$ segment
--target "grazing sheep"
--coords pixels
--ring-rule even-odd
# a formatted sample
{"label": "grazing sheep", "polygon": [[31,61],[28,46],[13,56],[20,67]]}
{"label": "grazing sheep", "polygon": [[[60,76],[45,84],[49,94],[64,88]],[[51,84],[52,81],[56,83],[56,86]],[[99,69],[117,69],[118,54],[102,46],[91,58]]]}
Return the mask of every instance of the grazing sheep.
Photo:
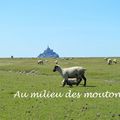
{"label": "grazing sheep", "polygon": [[68,59],[72,60],[74,58],[72,57]]}
{"label": "grazing sheep", "polygon": [[112,63],[112,59],[108,59],[107,62],[108,65],[111,65]]}
{"label": "grazing sheep", "polygon": [[69,85],[71,88],[73,84],[74,85],[78,86],[81,81],[82,80],[77,80],[76,78],[72,78],[65,81],[63,78],[62,84],[63,86],[68,85]]}
{"label": "grazing sheep", "polygon": [[84,76],[86,69],[82,67],[77,67],[63,68],[63,69],[58,65],[56,65],[53,70],[53,72],[58,71],[64,79],[64,83],[63,85],[64,87],[67,82],[68,82],[68,78],[76,78],[78,82],[80,79],[80,82],[78,83],[80,83],[83,77],[84,81],[84,86],[86,86],[86,80],[87,80],[85,76]]}
{"label": "grazing sheep", "polygon": [[45,62],[48,62],[48,60],[45,60]]}
{"label": "grazing sheep", "polygon": [[38,64],[43,64],[44,63],[43,60],[38,60]]}
{"label": "grazing sheep", "polygon": [[55,60],[55,64],[58,64],[58,60]]}
{"label": "grazing sheep", "polygon": [[113,63],[116,64],[117,64],[118,60],[117,62],[117,59],[113,59]]}
{"label": "grazing sheep", "polygon": [[106,59],[106,61],[110,58],[106,57],[108,58],[104,58],[105,61]]}

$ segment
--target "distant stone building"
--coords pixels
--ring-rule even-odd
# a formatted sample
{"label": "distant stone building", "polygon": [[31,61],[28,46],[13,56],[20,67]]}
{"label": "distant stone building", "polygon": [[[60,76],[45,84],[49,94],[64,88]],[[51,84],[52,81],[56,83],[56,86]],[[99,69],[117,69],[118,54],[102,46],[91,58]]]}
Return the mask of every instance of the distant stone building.
{"label": "distant stone building", "polygon": [[38,54],[38,58],[59,58],[59,55],[51,49],[50,50],[49,45],[45,51],[44,49],[44,52],[39,55]]}

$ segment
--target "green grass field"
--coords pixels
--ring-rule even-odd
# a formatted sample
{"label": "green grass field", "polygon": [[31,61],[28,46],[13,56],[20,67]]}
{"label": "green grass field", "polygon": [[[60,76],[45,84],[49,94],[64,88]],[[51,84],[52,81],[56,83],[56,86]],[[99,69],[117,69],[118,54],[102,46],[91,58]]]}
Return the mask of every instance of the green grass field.
{"label": "green grass field", "polygon": [[[120,63],[111,65],[107,65],[103,58],[75,58],[71,60],[66,60],[58,59],[59,64],[63,67],[78,66],[82,66],[86,68],[87,86],[83,88],[83,80],[79,86],[73,86],[71,89],[69,86],[61,87],[61,81],[64,79],[57,72],[53,72],[54,63],[55,59],[48,59],[48,62],[43,65],[38,65],[37,62],[38,59],[33,58],[29,59],[2,59],[1,57],[0,62],[0,120],[120,120],[120,97],[114,98],[116,97],[110,98],[84,98],[83,96],[79,98],[64,98],[66,97],[58,98],[36,98],[38,97],[32,98],[29,97],[25,98],[20,98],[18,97],[14,98],[14,94],[18,91],[23,93],[40,92],[44,90],[54,92],[60,92],[65,93],[70,90],[73,92],[78,92],[82,93],[89,92],[95,93],[94,92],[102,93],[107,91],[116,93],[120,92]],[[120,61],[120,58],[117,59]]]}

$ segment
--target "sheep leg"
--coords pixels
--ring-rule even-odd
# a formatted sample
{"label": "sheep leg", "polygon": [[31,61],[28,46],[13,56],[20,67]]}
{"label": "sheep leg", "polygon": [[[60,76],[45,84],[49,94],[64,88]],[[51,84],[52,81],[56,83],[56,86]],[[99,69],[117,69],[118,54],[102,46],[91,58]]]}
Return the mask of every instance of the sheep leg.
{"label": "sheep leg", "polygon": [[69,84],[70,87],[73,87],[72,84]]}
{"label": "sheep leg", "polygon": [[65,84],[66,86],[67,80],[64,80],[63,85],[64,88]]}
{"label": "sheep leg", "polygon": [[78,80],[77,78],[77,82],[76,86],[78,86],[82,80],[81,76]]}
{"label": "sheep leg", "polygon": [[86,80],[87,80],[85,76],[84,77],[84,73],[81,77],[84,79],[84,86],[86,86]]}
{"label": "sheep leg", "polygon": [[70,85],[68,86],[72,87],[72,83],[68,80],[66,81],[67,85]]}

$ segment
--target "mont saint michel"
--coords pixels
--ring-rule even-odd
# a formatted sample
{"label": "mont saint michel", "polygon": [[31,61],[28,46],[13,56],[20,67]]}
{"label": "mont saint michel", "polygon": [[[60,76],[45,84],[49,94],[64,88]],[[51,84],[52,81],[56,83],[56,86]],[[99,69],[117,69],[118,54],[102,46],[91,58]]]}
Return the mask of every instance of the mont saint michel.
{"label": "mont saint michel", "polygon": [[56,52],[52,51],[54,50],[52,49],[48,46],[46,50],[42,51],[44,52],[40,54],[39,53],[38,58],[59,58],[59,56]]}

